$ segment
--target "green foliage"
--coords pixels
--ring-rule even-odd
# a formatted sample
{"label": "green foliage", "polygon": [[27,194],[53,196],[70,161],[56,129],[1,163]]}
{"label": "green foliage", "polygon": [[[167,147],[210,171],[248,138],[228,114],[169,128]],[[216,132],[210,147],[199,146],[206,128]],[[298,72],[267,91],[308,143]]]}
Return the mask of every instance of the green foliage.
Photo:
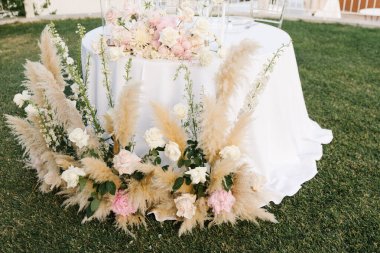
{"label": "green foliage", "polygon": [[18,14],[18,16],[25,16],[25,13],[24,0],[1,0],[2,5],[5,10],[8,10],[14,13],[17,12]]}
{"label": "green foliage", "polygon": [[[0,155],[0,251],[5,253],[22,252],[215,252],[360,252],[379,252],[380,225],[380,155],[379,150],[380,118],[380,83],[380,33],[379,29],[366,29],[349,26],[305,23],[285,21],[284,28],[293,39],[304,93],[310,117],[325,127],[332,129],[335,137],[333,143],[324,147],[324,156],[318,164],[318,175],[313,179],[305,183],[297,194],[286,198],[279,204],[268,208],[275,213],[279,224],[260,222],[260,226],[246,222],[240,222],[233,226],[228,225],[214,226],[208,229],[195,229],[192,234],[179,237],[173,223],[161,224],[149,218],[147,230],[136,230],[136,240],[127,237],[125,233],[116,230],[112,220],[103,223],[93,222],[81,225],[82,216],[77,214],[77,207],[71,207],[64,211],[61,206],[64,199],[61,195],[41,194],[38,190],[34,171],[25,169],[21,157],[22,151],[5,125],[4,120],[0,121],[1,150]],[[37,41],[46,21],[30,24],[4,25],[0,27],[0,108],[1,113],[22,114],[12,102],[14,94],[23,90],[21,86],[24,59],[38,60],[39,52]],[[57,28],[67,41],[73,56],[80,56],[80,48],[75,32],[78,21],[90,30],[101,25],[100,19],[56,21]]]}

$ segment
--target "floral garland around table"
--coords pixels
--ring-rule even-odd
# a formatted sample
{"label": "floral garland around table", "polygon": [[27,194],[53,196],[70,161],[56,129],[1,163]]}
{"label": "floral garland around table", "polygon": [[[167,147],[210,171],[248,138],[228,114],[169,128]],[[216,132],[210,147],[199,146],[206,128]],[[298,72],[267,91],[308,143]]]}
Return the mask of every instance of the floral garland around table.
{"label": "floral garland around table", "polygon": [[[207,65],[211,63],[213,57],[224,54],[218,38],[215,34],[211,32],[211,27],[209,21],[204,18],[194,18],[194,12],[190,2],[184,2],[179,9],[179,15],[167,15],[164,11],[155,9],[153,2],[147,1],[142,8],[138,8],[132,4],[128,5],[122,10],[111,8],[106,11],[105,16],[106,25],[104,29],[108,35],[107,42],[109,54],[112,60],[116,60],[125,55],[133,55],[151,59],[188,60],[196,60],[202,65]],[[96,40],[93,44],[94,51],[100,53],[99,43]]]}
{"label": "floral garland around table", "polygon": [[[6,115],[7,123],[25,150],[26,164],[36,170],[42,193],[57,189],[66,199],[63,204],[67,207],[77,205],[85,213],[83,222],[95,219],[104,220],[111,215],[115,216],[116,226],[131,234],[130,229],[136,226],[145,225],[146,214],[153,213],[158,221],[171,220],[183,221],[178,234],[190,232],[194,227],[246,220],[253,221],[257,219],[276,221],[273,215],[260,207],[267,197],[262,187],[262,177],[254,174],[246,163],[244,148],[245,136],[253,111],[258,92],[262,90],[275,63],[284,48],[279,49],[264,68],[248,95],[247,100],[238,117],[231,123],[226,117],[231,97],[239,85],[246,85],[246,67],[257,47],[252,41],[244,41],[230,50],[216,77],[216,97],[203,97],[199,102],[195,99],[189,70],[185,64],[179,66],[175,79],[184,73],[186,105],[178,104],[171,110],[152,102],[157,127],[149,129],[144,135],[149,151],[140,158],[134,152],[134,136],[140,99],[140,84],[130,80],[131,60],[126,64],[126,83],[116,103],[108,91],[110,109],[104,117],[104,125],[100,122],[96,110],[91,104],[87,95],[88,76],[90,59],[86,59],[86,67],[82,77],[81,69],[69,55],[68,48],[51,23],[42,33],[40,43],[41,61],[35,62],[27,61],[25,65],[25,91],[14,96],[14,103],[25,111],[25,118]],[[77,34],[83,39],[86,30],[79,24]],[[104,51],[101,55],[104,67],[103,72],[108,76]],[[105,83],[106,88],[111,87],[108,79]]]}

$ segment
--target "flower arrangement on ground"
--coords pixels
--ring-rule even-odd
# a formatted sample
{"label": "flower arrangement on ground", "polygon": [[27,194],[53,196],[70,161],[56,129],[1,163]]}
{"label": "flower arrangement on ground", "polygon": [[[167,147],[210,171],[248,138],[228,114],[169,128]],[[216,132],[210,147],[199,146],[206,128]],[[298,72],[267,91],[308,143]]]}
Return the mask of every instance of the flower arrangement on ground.
{"label": "flower arrangement on ground", "polygon": [[[228,120],[227,113],[231,97],[241,84],[247,81],[245,66],[257,47],[251,41],[245,41],[231,50],[216,77],[216,97],[205,97],[199,101],[195,101],[189,69],[181,64],[175,78],[183,71],[186,82],[185,93],[186,104],[178,104],[171,110],[152,102],[158,127],[147,130],[144,137],[150,150],[140,158],[134,152],[134,137],[139,108],[141,84],[126,78],[126,83],[116,101],[108,94],[110,110],[104,115],[98,115],[88,98],[87,91],[89,58],[87,59],[85,73],[80,73],[79,68],[69,54],[67,46],[59,36],[52,23],[42,32],[40,44],[42,61],[34,62],[27,61],[25,65],[25,91],[14,96],[14,103],[25,111],[24,117],[6,115],[7,123],[25,150],[27,165],[36,170],[42,193],[57,189],[59,194],[65,196],[64,206],[79,205],[79,211],[85,211],[83,222],[95,219],[103,220],[110,215],[115,216],[116,226],[130,233],[130,227],[145,225],[146,214],[153,213],[158,221],[179,220],[183,222],[179,234],[191,231],[197,225],[203,227],[207,221],[210,225],[241,220],[257,221],[256,218],[275,221],[274,216],[261,207],[266,199],[266,193],[260,186],[260,176],[254,174],[245,161],[244,143],[247,126],[250,122],[257,88],[257,84],[248,95],[246,104],[237,119]],[[86,29],[79,25],[78,34],[83,37]],[[261,87],[265,84],[265,79],[259,79]],[[105,119],[102,124],[98,117]],[[128,75],[128,61],[126,69]]]}

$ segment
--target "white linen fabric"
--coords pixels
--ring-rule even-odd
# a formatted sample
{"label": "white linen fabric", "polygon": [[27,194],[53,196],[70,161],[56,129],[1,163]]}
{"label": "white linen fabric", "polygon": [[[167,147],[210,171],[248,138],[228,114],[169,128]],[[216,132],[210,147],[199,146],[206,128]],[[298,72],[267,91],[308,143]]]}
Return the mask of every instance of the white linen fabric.
{"label": "white linen fabric", "polygon": [[[226,48],[237,44],[244,39],[252,39],[260,46],[247,70],[250,74],[250,81],[254,81],[262,67],[281,45],[290,43],[276,63],[266,88],[259,97],[259,102],[255,110],[253,119],[247,139],[249,160],[253,170],[266,178],[265,188],[272,193],[271,201],[278,204],[286,196],[291,196],[299,190],[302,184],[315,176],[317,172],[316,161],[322,157],[322,144],[328,144],[332,139],[332,132],[321,127],[309,118],[304,101],[294,50],[289,36],[286,32],[268,25],[253,22],[250,26],[244,25],[227,28],[223,43]],[[148,148],[142,137],[145,131],[154,125],[151,108],[150,101],[158,102],[169,108],[180,102],[185,103],[183,98],[184,88],[184,81],[181,75],[177,80],[173,80],[175,73],[181,62],[162,60],[150,60],[133,57],[131,73],[132,80],[141,82],[142,92],[140,114],[137,126],[136,141],[137,141],[136,152],[140,155],[146,152]],[[97,108],[99,116],[103,115],[108,109],[99,56],[95,54],[91,44],[99,38],[103,28],[98,28],[87,33],[82,42],[82,56],[84,61],[87,55],[91,55],[91,60],[89,78],[89,98]],[[203,89],[205,94],[214,94],[214,77],[222,60],[217,58],[208,67],[202,67],[195,64],[188,64],[194,84],[194,93],[199,94]],[[116,99],[124,83],[125,65],[130,57],[127,56],[108,64],[111,71],[112,92]],[[233,98],[231,104],[230,121],[235,119],[240,107],[243,103],[249,87],[242,87]]]}

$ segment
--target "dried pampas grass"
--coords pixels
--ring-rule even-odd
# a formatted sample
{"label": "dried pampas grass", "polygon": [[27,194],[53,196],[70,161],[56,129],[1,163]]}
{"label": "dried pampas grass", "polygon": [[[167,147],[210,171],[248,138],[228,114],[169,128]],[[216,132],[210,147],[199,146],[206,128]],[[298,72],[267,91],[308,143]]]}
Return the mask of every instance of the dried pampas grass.
{"label": "dried pampas grass", "polygon": [[230,159],[224,159],[222,160],[218,160],[212,168],[210,174],[210,184],[208,187],[208,192],[211,193],[215,191],[223,189],[223,183],[224,177],[228,175],[237,171],[241,165],[235,161],[234,161]]}
{"label": "dried pampas grass", "polygon": [[100,202],[99,206],[95,212],[91,217],[84,217],[83,221],[82,219],[82,224],[96,219],[100,221],[104,221],[111,212],[111,209],[113,200],[113,196],[110,196],[109,194],[104,196]]}
{"label": "dried pampas grass", "polygon": [[225,144],[222,146],[227,146],[234,145],[240,148],[241,151],[245,150],[244,149],[244,141],[246,138],[248,128],[252,120],[252,113],[248,112],[245,112],[240,115],[238,119],[228,134],[226,138]]}
{"label": "dried pampas grass", "polygon": [[178,144],[181,151],[183,153],[186,147],[186,145],[187,137],[185,132],[181,126],[179,126],[175,119],[174,119],[170,116],[170,112],[167,110],[162,106],[156,103],[152,103],[151,102],[154,113],[155,120],[159,128],[162,132],[165,137],[171,141],[172,141]]}
{"label": "dried pampas grass", "polygon": [[88,157],[81,160],[82,166],[83,164],[83,169],[86,173],[90,179],[92,179],[96,182],[102,183],[103,182],[110,181],[114,182],[117,188],[119,188],[121,184],[121,181],[119,177],[113,173],[111,169],[102,161],[98,159]]}
{"label": "dried pampas grass", "polygon": [[33,95],[32,97],[32,101],[39,107],[44,107],[45,103],[44,92],[42,88],[37,84],[42,81],[41,78],[42,74],[45,70],[43,65],[37,62],[32,62],[27,60],[25,65],[24,66],[24,74],[27,80],[23,82],[23,84],[27,89],[31,91]]}
{"label": "dried pampas grass", "polygon": [[46,27],[43,31],[41,35],[39,46],[40,46],[41,54],[41,60],[44,66],[51,72],[61,88],[63,90],[66,84],[62,76],[61,72],[61,68],[60,59],[57,54],[57,50],[55,45],[54,44],[52,36],[49,30],[49,27]]}
{"label": "dried pampas grass", "polygon": [[84,129],[84,125],[82,121],[82,117],[75,107],[66,97],[62,89],[58,84],[51,73],[45,67],[41,67],[40,76],[40,81],[37,85],[44,90],[46,98],[52,108],[56,112],[55,116],[58,121],[63,124],[63,125],[68,133],[75,128],[79,128]]}
{"label": "dried pampas grass", "polygon": [[[114,110],[112,122],[116,138],[120,143],[123,147],[127,146],[129,142],[135,131],[139,109],[140,89],[141,85],[140,81],[129,85],[124,86],[119,96],[118,102],[115,107]],[[108,130],[111,130],[110,122],[108,122]]]}
{"label": "dried pampas grass", "polygon": [[226,105],[213,99],[209,98],[205,98],[204,109],[202,116],[202,130],[199,136],[199,141],[201,147],[205,153],[207,159],[210,163],[212,165],[218,157],[219,152],[223,146],[225,137],[227,132],[230,127],[230,124],[227,118],[226,111]]}
{"label": "dried pampas grass", "polygon": [[116,226],[117,228],[122,230],[130,235],[131,237],[136,238],[136,237],[129,229],[129,228],[140,227],[142,224],[145,228],[146,226],[145,217],[142,215],[138,214],[134,214],[133,215],[123,216],[121,215],[117,215],[116,218]]}
{"label": "dried pampas grass", "polygon": [[91,180],[87,180],[85,187],[80,191],[78,188],[67,188],[57,194],[62,195],[67,198],[63,203],[62,205],[65,206],[66,209],[70,207],[71,206],[77,205],[79,206],[78,211],[78,213],[86,208],[87,208],[90,203],[88,200],[91,196],[92,192],[94,192],[93,182]]}
{"label": "dried pampas grass", "polygon": [[234,91],[239,83],[246,81],[246,70],[249,65],[250,60],[252,55],[257,51],[258,45],[254,42],[250,40],[243,40],[240,44],[231,48],[224,62],[220,68],[216,76],[216,94],[218,100],[227,103],[227,101]]}

